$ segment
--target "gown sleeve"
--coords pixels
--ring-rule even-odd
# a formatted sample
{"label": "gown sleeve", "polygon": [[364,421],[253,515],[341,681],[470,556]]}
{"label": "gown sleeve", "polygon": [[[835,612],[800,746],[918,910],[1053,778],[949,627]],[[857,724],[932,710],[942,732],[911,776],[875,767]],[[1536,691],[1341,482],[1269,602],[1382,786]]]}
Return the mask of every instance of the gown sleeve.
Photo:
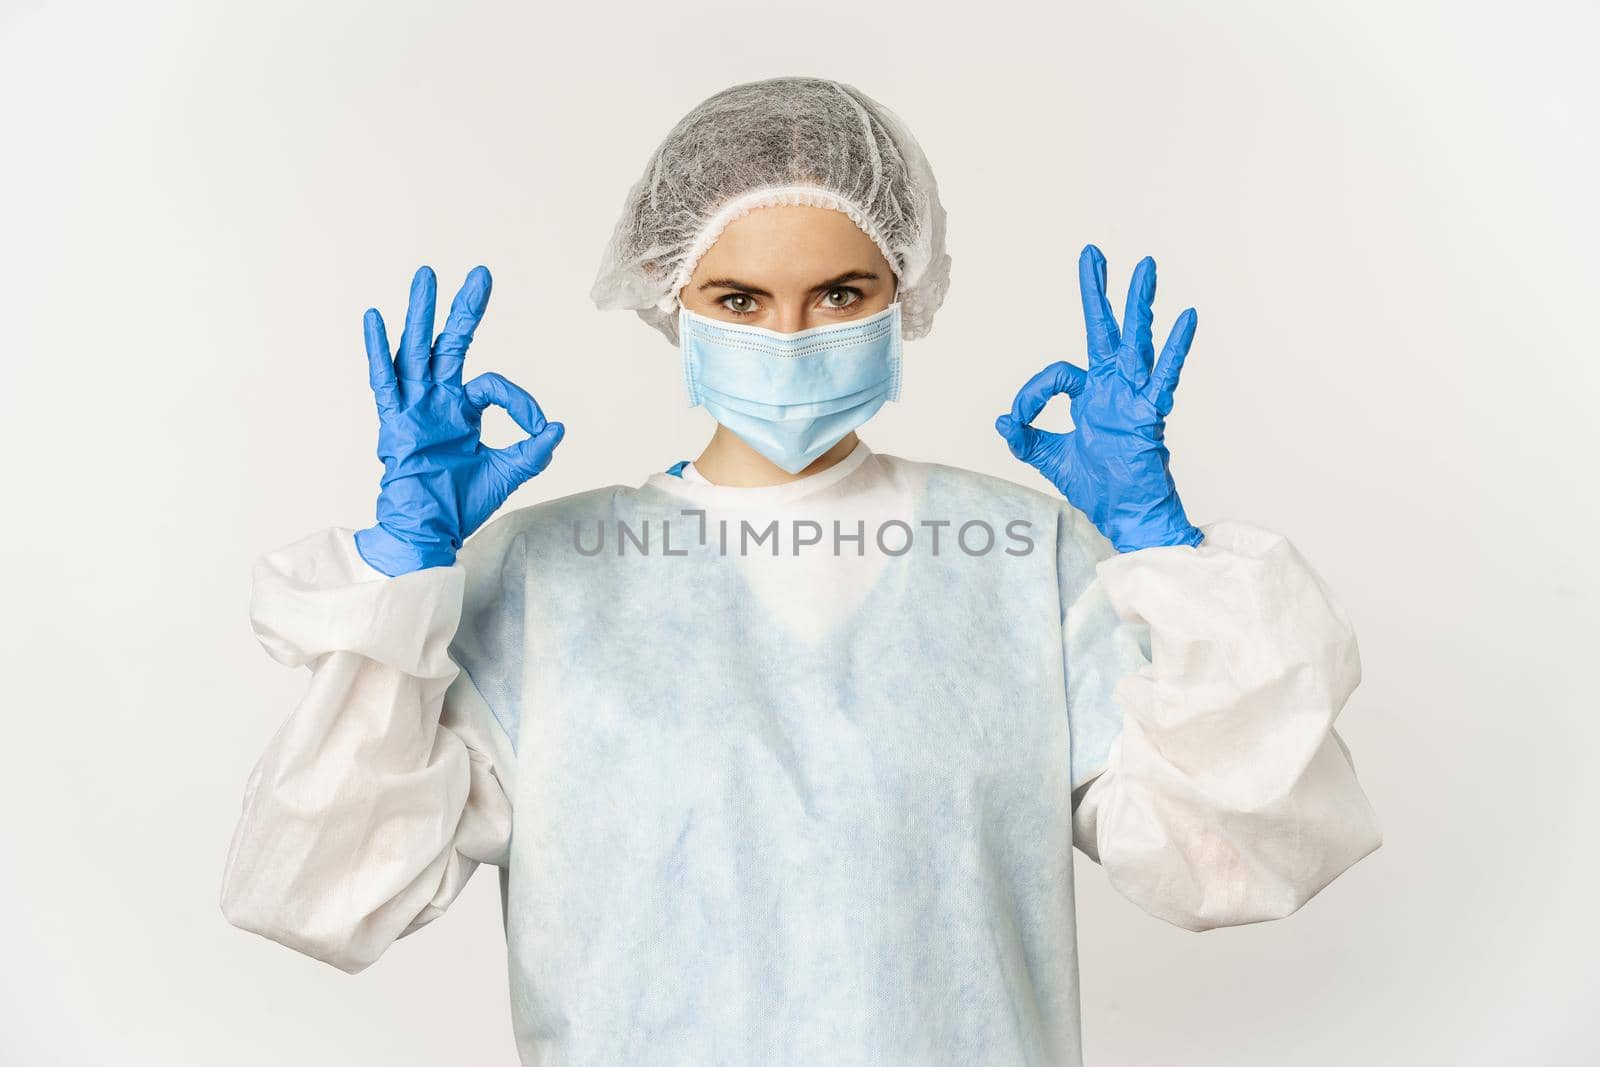
{"label": "gown sleeve", "polygon": [[1125,897],[1159,918],[1194,932],[1287,917],[1381,843],[1381,831],[1334,721],[1361,677],[1354,630],[1320,578],[1285,537],[1239,521],[1204,526],[1201,545],[1151,548],[1119,555],[1083,520],[1076,529],[1079,581],[1064,620],[1073,744],[1074,840]]}
{"label": "gown sleeve", "polygon": [[249,777],[224,872],[220,905],[229,922],[353,974],[369,966],[395,941],[442,915],[480,863],[505,865],[511,830],[511,745],[504,730],[450,652],[471,577],[462,562],[390,578],[364,563],[349,531],[335,527],[266,555],[256,564],[251,604],[252,626],[269,655],[283,665],[311,668],[305,696],[273,736]]}

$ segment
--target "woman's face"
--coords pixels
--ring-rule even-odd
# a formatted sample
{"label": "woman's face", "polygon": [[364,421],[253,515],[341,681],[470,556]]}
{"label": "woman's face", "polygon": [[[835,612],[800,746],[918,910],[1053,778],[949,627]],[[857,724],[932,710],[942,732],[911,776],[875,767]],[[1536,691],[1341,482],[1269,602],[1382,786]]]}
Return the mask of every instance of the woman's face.
{"label": "woman's face", "polygon": [[842,211],[803,205],[775,205],[756,209],[729,224],[709,250],[699,260],[693,275],[678,295],[683,306],[705,317],[788,333],[867,316],[886,309],[895,297],[896,278],[875,243]]}

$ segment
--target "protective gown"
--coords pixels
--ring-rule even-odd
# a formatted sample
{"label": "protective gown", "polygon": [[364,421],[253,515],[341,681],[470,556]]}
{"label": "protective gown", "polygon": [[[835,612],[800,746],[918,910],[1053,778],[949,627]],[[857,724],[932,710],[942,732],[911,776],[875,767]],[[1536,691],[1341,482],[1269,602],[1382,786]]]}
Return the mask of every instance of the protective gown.
{"label": "protective gown", "polygon": [[253,770],[227,864],[221,903],[229,921],[353,973],[367,967],[395,941],[441,915],[480,863],[500,868],[516,1043],[524,1064],[1079,1064],[1080,1056],[1072,846],[1098,860],[1119,892],[1153,915],[1193,931],[1285,917],[1380,843],[1380,831],[1333,722],[1360,677],[1355,635],[1323,583],[1284,537],[1242,522],[1214,522],[1201,545],[1118,553],[1067,501],[972,472],[873,453],[863,444],[835,467],[786,485],[740,490],[667,474],[508,512],[469,539],[455,565],[386,578],[361,561],[348,530],[330,529],[264,556],[255,571],[252,624],[275,660],[312,668],[310,687]]}

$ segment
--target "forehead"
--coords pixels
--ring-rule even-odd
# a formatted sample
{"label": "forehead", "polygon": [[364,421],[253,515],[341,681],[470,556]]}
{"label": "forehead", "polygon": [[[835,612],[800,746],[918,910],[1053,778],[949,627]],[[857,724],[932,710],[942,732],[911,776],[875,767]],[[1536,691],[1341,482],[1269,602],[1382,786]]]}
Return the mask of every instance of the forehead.
{"label": "forehead", "polygon": [[729,277],[751,283],[810,285],[824,277],[852,269],[872,270],[887,276],[889,266],[875,243],[842,211],[806,205],[779,204],[757,208],[729,223],[696,265],[692,281],[715,277]]}

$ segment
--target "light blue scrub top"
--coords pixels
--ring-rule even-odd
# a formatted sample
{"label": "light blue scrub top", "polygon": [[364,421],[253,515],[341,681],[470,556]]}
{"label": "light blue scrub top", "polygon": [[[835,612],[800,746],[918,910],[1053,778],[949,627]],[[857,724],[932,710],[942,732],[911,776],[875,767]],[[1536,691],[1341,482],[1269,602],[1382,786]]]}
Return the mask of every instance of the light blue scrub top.
{"label": "light blue scrub top", "polygon": [[[857,483],[891,487],[913,532],[925,521],[988,521],[1005,547],[1007,522],[1029,522],[1034,550],[968,555],[948,527],[937,556],[922,545],[886,561],[856,603],[825,631],[800,639],[755,596],[736,557],[688,536],[691,483],[658,474],[640,488],[610,487],[510,512],[470,539],[460,557],[468,572],[465,612],[451,654],[464,669],[447,698],[487,708],[515,751],[513,844],[501,875],[516,1041],[525,1064],[1078,1064],[1080,1055],[1071,814],[1074,793],[1103,769],[1122,717],[1110,694],[1118,679],[1149,662],[1145,627],[1119,622],[1095,584],[1095,564],[1115,551],[1066,501],[972,472],[872,454],[830,492],[846,501]],[[580,553],[617,522],[650,531],[648,556],[610,533],[605,552]],[[662,521],[670,522],[674,556],[663,556]],[[804,515],[804,499],[771,514]]]}

